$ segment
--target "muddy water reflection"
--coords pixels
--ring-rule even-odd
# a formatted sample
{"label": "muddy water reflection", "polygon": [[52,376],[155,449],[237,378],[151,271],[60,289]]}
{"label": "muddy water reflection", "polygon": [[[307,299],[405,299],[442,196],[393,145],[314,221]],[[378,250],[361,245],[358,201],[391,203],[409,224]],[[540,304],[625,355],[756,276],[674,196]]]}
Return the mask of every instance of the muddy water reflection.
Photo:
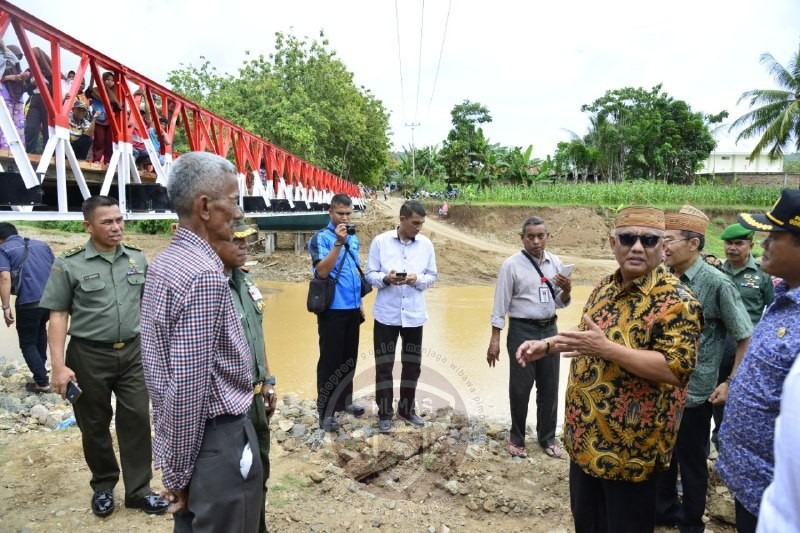
{"label": "muddy water reflection", "polygon": [[[424,328],[423,347],[423,368],[419,390],[426,391],[425,397],[437,397],[454,405],[463,404],[471,415],[482,415],[495,419],[508,420],[508,359],[505,349],[505,334],[501,342],[502,349],[500,363],[493,369],[486,364],[486,352],[490,335],[489,317],[491,310],[494,288],[485,287],[436,287],[427,293],[429,319]],[[264,283],[265,303],[265,333],[271,371],[278,377],[279,393],[292,392],[304,398],[314,398],[318,340],[315,316],[305,310],[306,284],[282,283]],[[368,320],[362,325],[360,351],[353,393],[371,413],[374,409],[374,366],[371,310],[374,294],[367,297],[366,309]],[[584,303],[590,292],[591,287],[573,287],[573,305],[559,312],[559,328],[566,329],[577,324]],[[559,424],[563,418],[563,397],[569,361],[562,360],[559,399]],[[532,400],[529,412],[529,424],[534,424],[535,404]],[[398,361],[394,375],[397,380],[400,374]]]}

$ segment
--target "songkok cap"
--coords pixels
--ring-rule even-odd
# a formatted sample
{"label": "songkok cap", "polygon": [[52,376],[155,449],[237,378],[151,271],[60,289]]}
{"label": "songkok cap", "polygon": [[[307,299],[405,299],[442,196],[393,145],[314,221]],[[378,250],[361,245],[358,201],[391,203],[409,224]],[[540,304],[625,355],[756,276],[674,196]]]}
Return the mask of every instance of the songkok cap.
{"label": "songkok cap", "polygon": [[243,239],[249,236],[257,233],[257,230],[253,228],[249,225],[244,222],[244,219],[240,219],[234,222],[234,239]]}
{"label": "songkok cap", "polygon": [[728,241],[740,239],[752,240],[755,232],[742,226],[740,223],[736,223],[726,227],[724,231],[721,233],[720,238],[724,241]]}
{"label": "songkok cap", "polygon": [[769,212],[764,214],[751,214],[743,213],[738,215],[737,219],[744,227],[752,230],[769,232],[774,231],[788,231],[796,234],[800,234],[800,190],[792,189],[784,189],[780,197]]}
{"label": "songkok cap", "polygon": [[708,217],[700,210],[688,204],[683,206],[678,213],[667,213],[665,216],[665,228],[668,230],[678,230],[691,231],[704,236],[709,223]]}
{"label": "songkok cap", "polygon": [[662,210],[651,207],[643,206],[630,206],[619,211],[615,222],[615,228],[626,226],[640,226],[664,230],[665,226],[664,214]]}

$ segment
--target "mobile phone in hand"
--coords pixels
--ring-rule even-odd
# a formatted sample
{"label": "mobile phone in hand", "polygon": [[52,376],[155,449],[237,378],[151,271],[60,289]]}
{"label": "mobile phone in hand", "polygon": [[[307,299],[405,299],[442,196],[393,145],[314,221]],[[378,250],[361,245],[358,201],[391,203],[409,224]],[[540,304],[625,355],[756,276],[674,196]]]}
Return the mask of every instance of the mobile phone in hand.
{"label": "mobile phone in hand", "polygon": [[572,273],[574,269],[575,264],[567,264],[563,266],[563,269],[558,273],[565,277],[569,277]]}
{"label": "mobile phone in hand", "polygon": [[72,405],[79,398],[82,393],[82,391],[78,385],[73,381],[69,381],[67,385],[66,392],[66,398]]}
{"label": "mobile phone in hand", "polygon": [[395,275],[395,277],[400,278],[405,278],[407,277],[407,273],[405,272],[396,272]]}

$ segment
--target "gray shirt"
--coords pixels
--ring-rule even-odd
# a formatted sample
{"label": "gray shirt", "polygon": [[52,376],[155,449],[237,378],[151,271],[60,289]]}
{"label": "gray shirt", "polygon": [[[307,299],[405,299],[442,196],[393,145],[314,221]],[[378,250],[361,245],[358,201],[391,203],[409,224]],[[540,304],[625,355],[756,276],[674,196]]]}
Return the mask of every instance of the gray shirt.
{"label": "gray shirt", "polygon": [[[540,320],[552,318],[558,308],[563,308],[570,304],[571,298],[564,301],[562,295],[563,291],[553,283],[554,276],[563,269],[563,263],[558,256],[545,251],[543,259],[539,264],[542,273],[552,284],[555,294],[554,299],[528,258],[521,252],[513,255],[505,260],[500,269],[496,286],[491,321],[492,326],[501,329],[505,326],[505,316]],[[548,301],[543,303],[540,298],[540,287],[547,289]]]}

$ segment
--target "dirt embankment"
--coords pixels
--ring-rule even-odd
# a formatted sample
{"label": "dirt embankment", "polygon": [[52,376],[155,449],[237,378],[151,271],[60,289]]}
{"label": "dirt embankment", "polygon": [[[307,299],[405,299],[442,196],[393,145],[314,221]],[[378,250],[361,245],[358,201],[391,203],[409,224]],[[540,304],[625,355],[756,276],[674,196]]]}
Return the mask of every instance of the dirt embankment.
{"label": "dirt embankment", "polygon": [[[533,441],[528,443],[529,459],[511,459],[505,451],[506,428],[489,424],[483,440],[475,438],[475,430],[452,423],[421,448],[415,431],[388,438],[350,435],[354,441],[330,442],[317,449],[277,440],[286,413],[293,407],[281,401],[279,416],[273,419],[273,442],[268,519],[271,532],[339,532],[378,528],[404,532],[495,531],[572,532],[567,477],[567,461],[546,458]],[[113,515],[104,520],[94,517],[89,510],[88,472],[82,457],[79,431],[74,428],[58,432],[15,430],[3,426],[0,435],[0,531],[171,531],[172,523],[168,517],[150,517],[119,505]],[[520,250],[519,229],[524,220],[535,213],[548,221],[551,234],[549,249],[577,265],[573,277],[577,283],[595,283],[616,266],[606,244],[609,231],[608,218],[590,208],[492,208],[453,206],[447,219],[439,221],[433,211],[424,230],[435,244],[441,284],[493,284],[500,264],[507,256]],[[293,234],[280,234],[274,255],[254,254],[252,272],[259,280],[300,281],[310,278],[307,252],[295,253]],[[365,259],[370,239],[395,225],[400,201],[393,199],[365,212],[357,222]],[[388,456],[407,457],[371,477],[350,476],[346,462],[372,454],[377,462]],[[709,489],[709,517],[732,516],[733,504],[725,488],[715,482]],[[57,253],[86,241],[86,236],[22,230],[28,236],[48,241]],[[132,235],[127,240],[143,248],[151,259],[167,245],[168,237]],[[447,449],[449,443],[462,443],[460,460],[441,470],[437,449]],[[711,517],[706,531],[734,531],[731,527]],[[153,487],[160,487],[157,471]],[[122,498],[121,484],[115,494]]]}

